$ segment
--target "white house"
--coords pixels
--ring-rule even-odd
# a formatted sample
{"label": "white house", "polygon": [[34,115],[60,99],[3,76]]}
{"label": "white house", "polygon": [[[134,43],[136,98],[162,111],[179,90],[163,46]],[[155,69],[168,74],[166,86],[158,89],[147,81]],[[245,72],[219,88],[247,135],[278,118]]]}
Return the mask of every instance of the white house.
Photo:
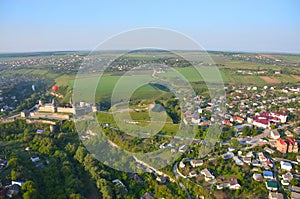
{"label": "white house", "polygon": [[185,164],[181,161],[179,165],[180,168],[184,168],[185,166]]}
{"label": "white house", "polygon": [[206,168],[202,170],[201,173],[202,174],[205,176],[205,181],[209,181],[215,179],[215,178],[210,171]]}
{"label": "white house", "polygon": [[281,167],[282,170],[291,171],[292,169],[292,164],[288,162],[281,161],[280,163]]}
{"label": "white house", "polygon": [[190,178],[195,177],[197,176],[197,172],[195,171],[191,171],[190,173],[189,171],[189,176]]}
{"label": "white house", "polygon": [[258,173],[254,173],[253,175],[253,179],[256,181],[263,181],[263,177],[262,174]]}
{"label": "white house", "polygon": [[231,178],[229,184],[229,189],[234,190],[240,189],[241,187],[241,186],[238,182],[236,178]]}
{"label": "white house", "polygon": [[20,181],[11,181],[11,185],[17,185],[21,187],[22,187],[22,185],[26,182]]}
{"label": "white house", "polygon": [[191,160],[190,163],[192,167],[197,167],[203,165],[203,160]]}
{"label": "white house", "polygon": [[275,139],[276,139],[280,138],[280,134],[279,133],[277,130],[272,130],[270,133],[270,138]]}
{"label": "white house", "polygon": [[38,157],[32,157],[30,158],[32,162],[37,162],[41,159]]}

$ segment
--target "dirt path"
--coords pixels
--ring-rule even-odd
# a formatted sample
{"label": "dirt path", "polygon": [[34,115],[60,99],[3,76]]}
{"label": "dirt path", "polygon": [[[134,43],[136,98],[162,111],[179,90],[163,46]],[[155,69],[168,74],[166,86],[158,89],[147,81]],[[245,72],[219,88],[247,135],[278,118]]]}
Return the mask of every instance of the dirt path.
{"label": "dirt path", "polygon": [[275,78],[273,78],[266,76],[261,76],[262,79],[268,83],[274,84],[278,84],[282,82],[281,81]]}

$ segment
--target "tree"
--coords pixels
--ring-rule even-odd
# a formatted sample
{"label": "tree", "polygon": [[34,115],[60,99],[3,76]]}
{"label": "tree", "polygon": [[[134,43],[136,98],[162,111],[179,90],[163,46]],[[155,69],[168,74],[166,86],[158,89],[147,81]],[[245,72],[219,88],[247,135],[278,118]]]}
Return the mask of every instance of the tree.
{"label": "tree", "polygon": [[8,166],[16,166],[18,162],[18,158],[12,157],[14,158],[11,158],[8,162]]}
{"label": "tree", "polygon": [[295,178],[294,178],[290,181],[291,185],[296,186],[298,184],[298,180]]}
{"label": "tree", "polygon": [[21,174],[22,173],[18,172],[14,169],[12,169],[11,172],[11,178],[12,180],[16,180],[20,178]]}
{"label": "tree", "polygon": [[69,198],[72,199],[82,199],[83,198],[80,194],[76,194],[72,193],[73,194],[70,194]]}
{"label": "tree", "polygon": [[23,184],[22,189],[24,191],[25,191],[23,195],[23,198],[26,199],[37,199],[38,197],[38,193],[35,187],[35,186],[34,182],[29,180],[30,181],[27,181]]}
{"label": "tree", "polygon": [[30,181],[27,181],[23,184],[22,189],[22,190],[27,191],[31,191],[29,190],[35,189],[35,185],[33,181],[29,180]]}
{"label": "tree", "polygon": [[81,163],[83,163],[84,159],[84,157],[85,157],[87,153],[84,147],[80,146],[79,146],[75,154],[75,159],[77,160]]}
{"label": "tree", "polygon": [[234,138],[235,139],[231,139],[231,145],[234,147],[238,147],[239,143],[239,141],[238,140]]}
{"label": "tree", "polygon": [[37,199],[38,197],[37,198],[37,193],[36,189],[34,189],[30,191],[26,191],[23,195],[23,199]]}

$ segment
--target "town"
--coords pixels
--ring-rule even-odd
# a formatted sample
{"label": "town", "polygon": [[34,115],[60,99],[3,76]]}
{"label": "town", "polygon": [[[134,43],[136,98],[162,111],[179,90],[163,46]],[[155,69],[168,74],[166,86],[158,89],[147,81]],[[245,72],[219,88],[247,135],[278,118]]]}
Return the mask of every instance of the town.
{"label": "town", "polygon": [[[38,198],[52,196],[52,198],[91,198],[95,195],[105,198],[172,198],[172,194],[179,198],[299,198],[300,194],[300,155],[298,147],[300,130],[300,101],[297,65],[281,58],[263,55],[240,55],[236,53],[211,53],[212,56],[217,56],[223,61],[216,63],[224,81],[223,94],[217,98],[211,99],[202,78],[194,75],[195,71],[188,65],[181,66],[184,62],[166,53],[157,62],[151,52],[132,54],[128,57],[122,56],[107,70],[97,90],[95,101],[73,97],[74,72],[81,68],[90,76],[89,82],[93,82],[96,74],[103,69],[95,68],[85,68],[79,65],[85,59],[95,63],[101,60],[107,63],[114,57],[107,53],[98,54],[85,58],[85,53],[66,52],[66,54],[50,55],[45,54],[41,57],[5,57],[1,62],[4,72],[1,77],[0,102],[1,113],[0,128],[1,135],[0,174],[0,196],[4,198]],[[158,78],[173,78],[172,70],[162,67],[157,69],[136,67],[146,63],[140,58],[146,56],[152,63],[167,63],[173,65],[190,80],[196,95],[183,95],[180,90],[170,89],[153,82],[143,87],[128,101],[111,103],[107,98],[107,90],[111,91],[124,71],[134,70],[144,78],[150,76],[154,80]],[[99,123],[100,129],[109,140],[109,144],[112,150],[124,149],[134,153],[161,150],[180,157],[163,168],[156,168],[155,161],[134,156],[127,167],[138,171],[143,169],[147,172],[126,173],[113,169],[122,163],[108,158],[106,163],[101,162],[85,148],[85,143],[94,142],[99,138],[98,133],[90,129],[80,133],[76,131],[80,125],[87,123],[91,118]],[[166,111],[167,115],[165,124],[155,135],[150,127],[142,131],[136,130],[150,123],[149,111],[159,115]],[[194,135],[176,135],[182,125],[195,128]],[[230,64],[238,59],[241,65],[246,61],[254,62],[257,67],[235,67]],[[114,113],[122,116],[127,113],[133,118],[118,121],[114,119]],[[87,80],[83,74],[76,80],[85,85]],[[258,67],[262,62],[266,64],[273,64],[271,69],[267,67]],[[122,129],[118,122],[126,125],[126,130]],[[122,108],[125,102],[130,104],[128,108]],[[291,78],[292,82],[285,82],[287,77]],[[138,75],[128,80],[133,82]],[[203,68],[211,67],[203,63]],[[31,69],[33,64],[39,69]],[[153,122],[160,125],[160,120]],[[101,155],[105,158],[109,153]],[[48,67],[54,64],[58,67]]]}

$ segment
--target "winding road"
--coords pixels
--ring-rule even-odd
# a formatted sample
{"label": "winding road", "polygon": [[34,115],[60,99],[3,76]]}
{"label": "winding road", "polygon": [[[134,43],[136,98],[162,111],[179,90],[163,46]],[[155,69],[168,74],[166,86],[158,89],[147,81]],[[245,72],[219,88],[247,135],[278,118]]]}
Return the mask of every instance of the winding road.
{"label": "winding road", "polygon": [[173,167],[173,172],[176,179],[178,183],[178,184],[181,188],[182,189],[186,192],[187,196],[188,199],[192,199],[192,198],[189,193],[185,186],[179,181],[179,174],[177,172],[178,162],[176,162]]}

